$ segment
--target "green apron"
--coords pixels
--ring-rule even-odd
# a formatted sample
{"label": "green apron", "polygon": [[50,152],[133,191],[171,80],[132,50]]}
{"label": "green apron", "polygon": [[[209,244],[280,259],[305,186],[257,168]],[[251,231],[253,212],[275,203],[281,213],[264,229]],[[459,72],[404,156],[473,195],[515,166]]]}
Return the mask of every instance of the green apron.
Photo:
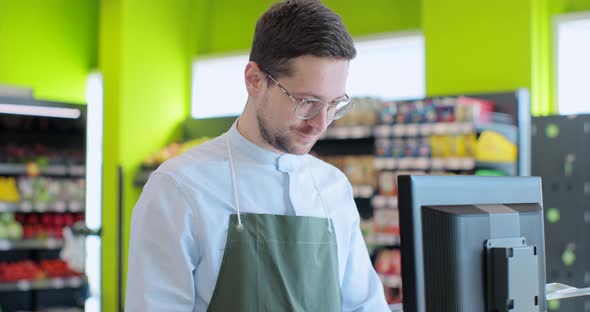
{"label": "green apron", "polygon": [[230,216],[227,240],[220,271],[208,309],[212,312],[278,312],[282,311],[331,312],[342,312],[342,304],[335,233],[331,221],[325,218],[261,214],[246,214],[240,215],[235,182],[235,177],[229,142],[227,140],[234,191],[234,202],[238,213]]}

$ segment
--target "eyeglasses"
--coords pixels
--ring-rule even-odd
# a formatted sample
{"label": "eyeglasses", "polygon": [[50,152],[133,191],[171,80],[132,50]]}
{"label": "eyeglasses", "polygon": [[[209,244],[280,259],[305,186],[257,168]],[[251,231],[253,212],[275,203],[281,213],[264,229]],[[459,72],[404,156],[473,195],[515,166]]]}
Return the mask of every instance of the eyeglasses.
{"label": "eyeglasses", "polygon": [[265,72],[266,75],[288,96],[295,105],[294,113],[297,118],[305,120],[311,119],[315,117],[327,106],[327,121],[335,120],[340,118],[348,112],[352,106],[351,100],[348,95],[345,94],[342,98],[326,103],[318,99],[313,98],[305,99],[296,99],[277,81],[269,74]]}

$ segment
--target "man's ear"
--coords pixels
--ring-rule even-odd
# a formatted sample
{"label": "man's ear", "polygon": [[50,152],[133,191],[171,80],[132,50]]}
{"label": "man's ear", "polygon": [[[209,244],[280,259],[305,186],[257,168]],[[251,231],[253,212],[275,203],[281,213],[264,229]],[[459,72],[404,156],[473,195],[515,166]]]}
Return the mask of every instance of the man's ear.
{"label": "man's ear", "polygon": [[245,71],[245,78],[246,88],[249,96],[254,97],[259,94],[264,87],[264,83],[266,82],[266,76],[255,62],[251,61],[246,65]]}

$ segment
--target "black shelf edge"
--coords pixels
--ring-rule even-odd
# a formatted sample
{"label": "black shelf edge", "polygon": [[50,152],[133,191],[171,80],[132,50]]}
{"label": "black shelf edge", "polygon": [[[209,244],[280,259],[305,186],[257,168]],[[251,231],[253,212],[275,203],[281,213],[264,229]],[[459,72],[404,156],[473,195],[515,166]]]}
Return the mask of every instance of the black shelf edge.
{"label": "black shelf edge", "polygon": [[62,248],[64,243],[63,240],[57,239],[49,238],[47,239],[34,239],[12,240],[0,239],[0,251],[25,250],[56,250]]}
{"label": "black shelf edge", "polygon": [[57,201],[49,203],[35,203],[31,201],[22,201],[18,203],[0,202],[0,213],[5,212],[11,212],[34,213],[32,212],[43,213],[47,212],[54,213],[80,213],[85,211],[85,205],[82,201],[74,200],[68,201]]}
{"label": "black shelf edge", "polygon": [[[49,165],[46,167],[40,168],[40,175],[45,176],[84,177],[85,175],[86,169],[84,165]],[[28,175],[27,164],[9,163],[0,163],[0,175],[16,175],[20,176],[24,175]]]}
{"label": "black shelf edge", "polygon": [[67,277],[51,278],[47,279],[30,281],[28,280],[24,280],[16,282],[0,282],[0,292],[32,291],[37,290],[51,290],[56,289],[79,288],[88,283],[86,277],[75,276],[77,277]]}

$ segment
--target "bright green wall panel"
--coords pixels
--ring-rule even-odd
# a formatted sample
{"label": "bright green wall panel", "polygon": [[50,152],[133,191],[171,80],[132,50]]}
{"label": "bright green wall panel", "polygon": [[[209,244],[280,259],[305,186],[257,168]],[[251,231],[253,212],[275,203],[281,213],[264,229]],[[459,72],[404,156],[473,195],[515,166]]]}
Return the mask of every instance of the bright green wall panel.
{"label": "bright green wall panel", "polygon": [[521,87],[530,87],[531,58],[530,53],[531,45],[530,41],[531,29],[530,13],[531,9],[530,0],[508,0],[486,1],[458,0],[422,0],[422,29],[425,36],[426,48],[426,83],[428,95],[454,94],[468,92],[477,92],[511,90]]}
{"label": "bright green wall panel", "polygon": [[118,189],[117,167],[119,163],[119,151],[120,133],[119,129],[120,91],[120,53],[120,24],[121,6],[119,0],[100,0],[99,27],[99,68],[103,75],[104,89],[103,166],[103,189],[102,206],[103,224],[102,247],[102,268],[101,272],[102,284],[102,311],[118,311],[119,306],[117,301],[118,289],[117,285],[118,271],[117,261],[118,253]]}
{"label": "bright green wall panel", "polygon": [[190,77],[189,72],[190,68],[188,48],[189,12],[190,2],[186,0],[150,1],[128,0],[123,3],[123,17],[121,21],[121,89],[120,128],[119,138],[120,142],[119,158],[124,170],[124,221],[126,225],[123,238],[124,277],[128,269],[126,264],[129,234],[129,225],[133,208],[139,196],[141,190],[132,185],[133,179],[142,160],[174,139],[180,139],[179,126],[188,114],[188,99],[186,90],[189,86]]}
{"label": "bright green wall panel", "polygon": [[[256,21],[274,1],[268,0],[251,1],[231,0],[206,1],[197,1],[198,11],[195,16],[196,34],[194,38],[199,42],[194,46],[194,55],[201,54],[222,53],[234,51],[248,51],[251,47]],[[348,1],[331,0],[323,2],[342,17],[345,24],[353,36],[358,36],[404,30],[414,30],[420,28],[420,2],[412,0],[384,0]]]}
{"label": "bright green wall panel", "polygon": [[97,64],[98,0],[79,1],[75,0],[0,0],[0,84],[14,85],[32,88],[36,98],[49,100],[85,103],[86,76]]}
{"label": "bright green wall panel", "polygon": [[590,0],[551,0],[554,10],[551,12],[556,13],[568,13],[586,11],[590,11]]}

